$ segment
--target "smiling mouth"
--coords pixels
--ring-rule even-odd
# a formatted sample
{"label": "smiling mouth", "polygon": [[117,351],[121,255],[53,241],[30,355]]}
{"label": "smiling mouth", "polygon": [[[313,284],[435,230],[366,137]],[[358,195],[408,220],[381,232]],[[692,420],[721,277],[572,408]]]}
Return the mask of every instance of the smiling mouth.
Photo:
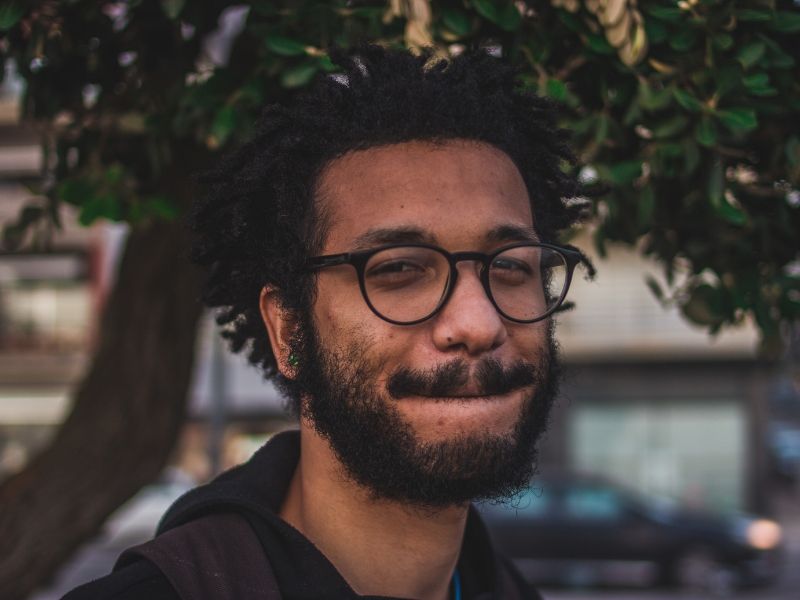
{"label": "smiling mouth", "polygon": [[438,402],[455,401],[459,402],[480,401],[499,401],[504,399],[519,390],[511,390],[503,393],[487,394],[468,394],[446,395],[439,395],[435,396],[421,395],[410,396],[406,399],[420,399],[430,401]]}

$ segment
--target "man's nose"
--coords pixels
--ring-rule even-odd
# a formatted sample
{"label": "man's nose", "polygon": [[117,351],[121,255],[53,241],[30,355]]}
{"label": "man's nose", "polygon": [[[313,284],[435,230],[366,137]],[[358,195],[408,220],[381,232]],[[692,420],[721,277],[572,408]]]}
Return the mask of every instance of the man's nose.
{"label": "man's nose", "polygon": [[506,324],[487,295],[481,282],[475,265],[470,261],[458,265],[458,278],[447,302],[433,320],[433,341],[439,351],[450,351],[461,348],[469,355],[476,356],[498,347],[504,343],[507,338]]}

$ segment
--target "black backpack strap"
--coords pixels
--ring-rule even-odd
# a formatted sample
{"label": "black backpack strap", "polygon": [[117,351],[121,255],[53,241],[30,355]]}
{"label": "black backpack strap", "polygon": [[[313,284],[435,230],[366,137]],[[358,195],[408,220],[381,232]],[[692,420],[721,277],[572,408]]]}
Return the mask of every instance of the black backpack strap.
{"label": "black backpack strap", "polygon": [[500,557],[497,562],[498,570],[498,588],[500,593],[498,597],[504,600],[542,600],[540,595],[525,579],[513,563],[507,557]]}
{"label": "black backpack strap", "polygon": [[233,513],[213,513],[169,530],[150,541],[128,549],[121,555],[114,570],[144,558],[155,564],[168,580],[182,600],[281,600],[277,581],[259,540],[246,520],[240,515]]}

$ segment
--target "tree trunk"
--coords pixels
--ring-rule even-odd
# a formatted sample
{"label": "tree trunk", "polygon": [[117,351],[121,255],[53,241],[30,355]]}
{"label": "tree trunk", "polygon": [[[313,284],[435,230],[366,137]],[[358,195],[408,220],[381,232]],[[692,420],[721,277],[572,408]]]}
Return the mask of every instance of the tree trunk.
{"label": "tree trunk", "polygon": [[0,485],[0,596],[5,600],[21,600],[45,583],[78,546],[96,535],[107,517],[144,485],[154,480],[166,463],[183,419],[192,368],[197,322],[202,309],[198,299],[199,273],[187,260],[188,236],[181,222],[159,223],[132,230],[120,267],[118,280],[106,304],[94,359],[75,396],[72,411],[50,445],[26,468]]}

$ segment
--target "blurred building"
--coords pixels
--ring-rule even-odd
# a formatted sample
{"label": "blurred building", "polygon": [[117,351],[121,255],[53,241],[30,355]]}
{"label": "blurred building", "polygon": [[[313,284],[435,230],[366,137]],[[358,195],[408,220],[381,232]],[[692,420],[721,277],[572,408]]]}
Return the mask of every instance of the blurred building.
{"label": "blurred building", "polygon": [[[602,474],[648,496],[666,498],[702,508],[724,511],[765,510],[766,471],[764,445],[766,389],[771,367],[756,360],[757,334],[753,326],[724,332],[714,337],[684,321],[676,309],[664,309],[645,285],[645,276],[660,276],[660,267],[627,250],[612,247],[607,259],[595,260],[599,275],[594,283],[577,278],[569,295],[577,309],[559,317],[556,335],[562,346],[567,366],[565,385],[542,460],[544,467]],[[584,249],[592,248],[589,239],[576,242]]]}
{"label": "blurred building", "polygon": [[[38,244],[20,253],[0,253],[0,477],[21,467],[34,450],[44,444],[67,410],[69,389],[82,370],[93,323],[92,306],[92,250],[97,247],[95,235],[69,224],[53,236],[53,248]],[[18,125],[18,108],[19,84],[9,71],[0,88],[0,222],[4,228],[15,222],[22,208],[35,193],[42,170],[39,137],[35,132]]]}

